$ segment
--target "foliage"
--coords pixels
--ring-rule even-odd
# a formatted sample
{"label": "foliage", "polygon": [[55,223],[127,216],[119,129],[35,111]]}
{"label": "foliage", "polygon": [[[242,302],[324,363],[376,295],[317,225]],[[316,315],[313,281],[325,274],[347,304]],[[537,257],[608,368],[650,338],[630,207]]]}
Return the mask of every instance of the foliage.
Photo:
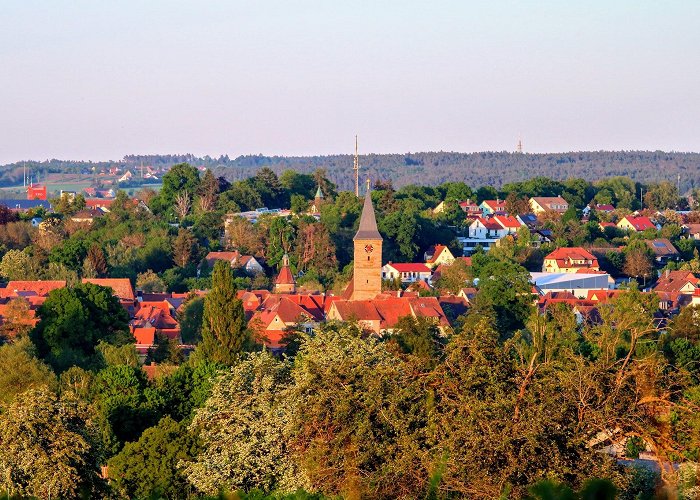
{"label": "foliage", "polygon": [[113,479],[113,488],[126,498],[180,498],[189,496],[186,492],[191,489],[177,465],[182,461],[190,460],[198,453],[197,438],[191,435],[186,426],[175,421],[169,417],[163,417],[157,425],[145,430],[138,441],[126,444],[120,453],[109,461],[110,475]]}
{"label": "foliage", "polygon": [[219,261],[215,264],[212,274],[212,286],[204,301],[202,333],[202,341],[198,348],[207,359],[219,363],[231,365],[249,344],[249,337],[246,327],[246,322],[242,304],[236,296],[236,289],[233,282],[233,273],[228,262]]}
{"label": "foliage", "polygon": [[37,311],[40,321],[31,333],[31,337],[37,348],[38,354],[59,372],[73,366],[90,367],[100,363],[96,356],[96,346],[100,340],[113,344],[123,344],[132,338],[128,332],[128,315],[110,289],[89,283],[83,283],[71,288],[62,288],[51,291],[46,300]]}
{"label": "foliage", "polygon": [[0,413],[2,413],[2,408],[13,402],[17,395],[29,390],[47,387],[53,389],[56,385],[56,378],[50,368],[36,357],[34,347],[28,338],[24,337],[12,343],[0,346],[0,384]]}
{"label": "foliage", "polygon": [[18,396],[5,412],[0,414],[0,475],[4,491],[42,498],[75,498],[98,495],[105,488],[98,476],[98,450],[96,446],[94,429],[86,405],[70,398],[60,398],[46,389],[28,391]]}

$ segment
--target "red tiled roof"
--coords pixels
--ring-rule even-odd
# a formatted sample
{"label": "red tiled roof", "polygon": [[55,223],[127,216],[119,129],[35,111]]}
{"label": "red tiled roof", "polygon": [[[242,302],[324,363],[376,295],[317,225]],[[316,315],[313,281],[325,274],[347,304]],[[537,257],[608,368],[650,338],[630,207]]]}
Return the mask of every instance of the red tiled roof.
{"label": "red tiled roof", "polygon": [[430,274],[431,270],[424,264],[420,263],[391,263],[386,264],[391,267],[397,271],[402,273],[407,272],[426,273]]}
{"label": "red tiled roof", "polygon": [[0,297],[6,297],[15,296],[20,292],[34,292],[35,295],[40,296],[47,296],[50,291],[60,288],[66,288],[66,280],[49,280],[45,281],[41,280],[32,281],[26,280],[28,281],[9,281],[6,287],[0,290]]}
{"label": "red tiled roof", "polygon": [[515,217],[502,215],[494,215],[493,218],[501,227],[505,229],[514,228],[518,228],[522,225]]}
{"label": "red tiled roof", "polygon": [[476,219],[476,221],[488,229],[493,230],[498,230],[503,229],[501,225],[497,222],[495,222],[492,218],[480,217]]}
{"label": "red tiled roof", "polygon": [[[579,267],[584,269],[588,269],[592,267],[598,267],[598,261],[596,257],[582,247],[563,247],[555,250],[545,257],[545,262],[549,260],[555,260],[559,268],[574,268]],[[574,261],[586,261],[583,263],[578,263]]]}
{"label": "red tiled roof", "polygon": [[112,288],[114,295],[123,300],[134,300],[134,292],[130,280],[126,278],[96,279],[98,278],[84,278],[81,283],[90,283],[101,286]]}
{"label": "red tiled roof", "polygon": [[274,284],[295,284],[295,281],[289,266],[283,266],[275,280]]}
{"label": "red tiled roof", "polygon": [[431,256],[427,261],[427,263],[433,263],[440,255],[446,247],[447,246],[439,244],[437,245],[431,246],[427,251],[426,253]]}
{"label": "red tiled roof", "polygon": [[647,217],[636,217],[628,216],[622,219],[627,221],[630,225],[631,224],[636,231],[643,231],[647,229],[655,229],[656,227],[652,221]]}

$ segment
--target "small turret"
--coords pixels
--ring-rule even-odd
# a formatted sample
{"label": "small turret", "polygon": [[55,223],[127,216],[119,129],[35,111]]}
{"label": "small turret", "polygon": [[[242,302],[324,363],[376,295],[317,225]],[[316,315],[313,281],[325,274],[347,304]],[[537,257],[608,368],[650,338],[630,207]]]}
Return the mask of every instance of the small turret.
{"label": "small turret", "polygon": [[274,293],[295,293],[296,289],[296,285],[295,280],[290,268],[288,255],[285,252],[282,262],[282,266],[274,284]]}

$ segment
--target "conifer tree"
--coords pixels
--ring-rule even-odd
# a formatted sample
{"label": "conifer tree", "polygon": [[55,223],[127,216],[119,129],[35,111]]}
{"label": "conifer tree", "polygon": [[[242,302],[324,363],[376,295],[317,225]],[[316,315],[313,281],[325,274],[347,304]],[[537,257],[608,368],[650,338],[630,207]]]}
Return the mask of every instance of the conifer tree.
{"label": "conifer tree", "polygon": [[212,286],[205,299],[202,332],[202,341],[200,348],[207,359],[224,364],[231,365],[237,357],[247,346],[249,339],[242,302],[236,298],[236,289],[232,270],[227,262],[220,261],[215,264],[212,274]]}

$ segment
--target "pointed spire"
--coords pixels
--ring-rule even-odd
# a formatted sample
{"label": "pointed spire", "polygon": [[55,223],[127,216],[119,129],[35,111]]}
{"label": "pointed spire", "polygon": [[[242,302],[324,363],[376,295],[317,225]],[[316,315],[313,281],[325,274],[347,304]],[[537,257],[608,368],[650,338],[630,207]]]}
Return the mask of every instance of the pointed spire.
{"label": "pointed spire", "polygon": [[319,184],[315,195],[315,199],[323,199],[323,195],[320,184]]}
{"label": "pointed spire", "polygon": [[382,240],[380,233],[378,232],[374,209],[371,198],[371,190],[368,188],[366,192],[363,209],[358,230],[353,240],[375,239]]}
{"label": "pointed spire", "polygon": [[285,253],[282,260],[282,266],[278,275],[275,281],[275,291],[280,292],[293,292],[294,290],[295,280],[293,275],[289,266],[289,256]]}

